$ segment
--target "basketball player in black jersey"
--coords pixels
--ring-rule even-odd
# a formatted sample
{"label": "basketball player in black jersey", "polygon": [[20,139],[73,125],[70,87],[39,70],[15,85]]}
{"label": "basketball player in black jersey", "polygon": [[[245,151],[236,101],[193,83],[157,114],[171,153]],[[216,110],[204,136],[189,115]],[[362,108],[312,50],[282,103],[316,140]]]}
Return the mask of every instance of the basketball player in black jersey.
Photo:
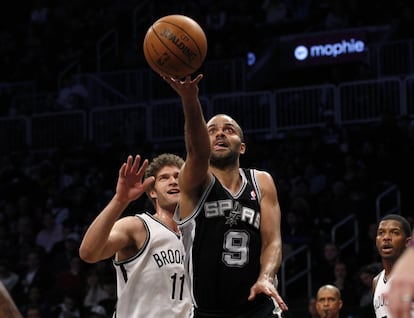
{"label": "basketball player in black jersey", "polygon": [[206,125],[198,95],[198,84],[203,77],[200,73],[193,81],[189,76],[183,82],[178,79],[164,78],[181,97],[185,120],[185,138],[187,157],[179,177],[181,196],[175,217],[184,234],[184,241],[189,259],[189,270],[192,287],[193,302],[195,307],[195,317],[245,318],[260,317],[276,317],[275,304],[283,310],[288,309],[276,289],[274,281],[282,259],[280,225],[281,214],[275,184],[269,173],[253,169],[242,169],[239,165],[239,158],[246,150],[242,131],[237,122],[227,115],[215,115]]}

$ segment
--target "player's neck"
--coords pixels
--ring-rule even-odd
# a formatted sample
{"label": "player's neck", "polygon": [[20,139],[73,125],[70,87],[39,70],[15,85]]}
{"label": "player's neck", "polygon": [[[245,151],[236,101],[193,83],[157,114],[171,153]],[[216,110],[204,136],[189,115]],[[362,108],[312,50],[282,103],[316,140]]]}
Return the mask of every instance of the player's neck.
{"label": "player's neck", "polygon": [[383,263],[384,273],[384,281],[386,282],[389,278],[389,276],[391,272],[393,266],[395,262],[396,261],[387,260],[383,260],[382,265]]}
{"label": "player's neck", "polygon": [[179,232],[178,227],[176,223],[173,218],[173,213],[169,211],[160,209],[154,214],[155,219],[156,218],[169,228],[176,233],[178,233]]}
{"label": "player's neck", "polygon": [[239,189],[241,184],[241,179],[240,175],[239,168],[238,166],[233,166],[225,169],[220,169],[212,167],[211,166],[211,171],[217,178],[223,186],[224,186],[233,193],[237,193]]}

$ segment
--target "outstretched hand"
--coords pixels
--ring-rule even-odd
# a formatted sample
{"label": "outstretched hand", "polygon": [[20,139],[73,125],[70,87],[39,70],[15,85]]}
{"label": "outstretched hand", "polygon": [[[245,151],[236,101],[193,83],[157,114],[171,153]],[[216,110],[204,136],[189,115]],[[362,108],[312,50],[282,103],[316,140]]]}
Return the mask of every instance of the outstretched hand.
{"label": "outstretched hand", "polygon": [[260,279],[251,287],[250,292],[250,294],[248,298],[248,300],[252,301],[258,294],[262,293],[274,299],[282,311],[287,311],[288,307],[276,289],[273,283],[267,279]]}
{"label": "outstretched hand", "polygon": [[204,75],[200,74],[193,79],[191,79],[191,76],[187,76],[183,81],[177,78],[163,77],[163,78],[178,94],[182,99],[190,98],[194,96],[197,96],[199,91],[198,83],[200,82]]}
{"label": "outstretched hand", "polygon": [[131,155],[129,155],[126,163],[124,162],[119,171],[118,182],[117,181],[116,193],[118,200],[124,202],[130,202],[139,198],[146,190],[149,186],[154,180],[154,177],[152,176],[144,180],[143,179],[145,171],[148,166],[148,161],[146,158],[143,162],[141,166],[140,165],[141,158],[140,155],[136,155],[134,159]]}

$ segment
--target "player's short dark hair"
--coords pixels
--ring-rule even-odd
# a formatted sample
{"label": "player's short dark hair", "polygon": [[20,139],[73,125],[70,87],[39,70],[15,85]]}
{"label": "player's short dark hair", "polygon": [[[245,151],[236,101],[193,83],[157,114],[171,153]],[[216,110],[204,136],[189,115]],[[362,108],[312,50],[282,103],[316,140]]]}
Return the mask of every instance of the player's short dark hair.
{"label": "player's short dark hair", "polygon": [[404,217],[398,214],[388,214],[381,218],[380,222],[388,220],[394,220],[400,223],[403,230],[406,236],[409,237],[411,236],[411,226],[407,219]]}

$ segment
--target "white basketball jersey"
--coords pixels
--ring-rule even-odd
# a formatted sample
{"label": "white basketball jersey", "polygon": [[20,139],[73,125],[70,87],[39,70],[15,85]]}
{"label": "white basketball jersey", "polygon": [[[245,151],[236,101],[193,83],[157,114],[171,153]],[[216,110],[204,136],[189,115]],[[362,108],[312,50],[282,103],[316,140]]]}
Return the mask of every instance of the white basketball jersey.
{"label": "white basketball jersey", "polygon": [[135,215],[142,220],[147,230],[147,238],[143,247],[133,258],[119,262],[113,261],[117,277],[117,293],[118,299],[114,318],[136,318],[163,317],[186,318],[190,316],[192,306],[188,286],[187,278],[184,268],[184,260],[185,254],[181,236],[179,236],[158,220],[149,214]]}
{"label": "white basketball jersey", "polygon": [[[375,290],[373,299],[373,303],[375,312],[377,318],[391,318],[391,316],[388,311],[388,306],[386,301],[385,300],[383,295],[388,291],[389,287],[389,283],[391,278],[387,280],[384,279],[385,271],[386,270],[384,270],[380,272]],[[411,314],[411,318],[414,318],[414,304],[412,304]]]}

